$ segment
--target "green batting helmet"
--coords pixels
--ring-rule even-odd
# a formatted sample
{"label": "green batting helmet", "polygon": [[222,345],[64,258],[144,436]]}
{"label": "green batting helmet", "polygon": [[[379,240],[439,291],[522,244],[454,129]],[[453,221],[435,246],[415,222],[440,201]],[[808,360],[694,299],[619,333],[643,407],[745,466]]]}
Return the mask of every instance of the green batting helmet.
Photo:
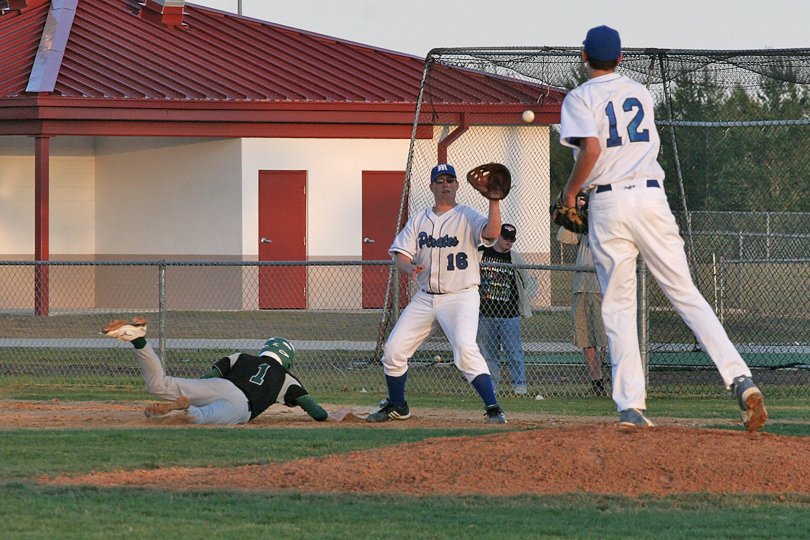
{"label": "green batting helmet", "polygon": [[287,339],[279,337],[274,337],[267,340],[260,351],[259,356],[269,356],[282,364],[285,369],[290,370],[292,366],[295,356],[295,348]]}

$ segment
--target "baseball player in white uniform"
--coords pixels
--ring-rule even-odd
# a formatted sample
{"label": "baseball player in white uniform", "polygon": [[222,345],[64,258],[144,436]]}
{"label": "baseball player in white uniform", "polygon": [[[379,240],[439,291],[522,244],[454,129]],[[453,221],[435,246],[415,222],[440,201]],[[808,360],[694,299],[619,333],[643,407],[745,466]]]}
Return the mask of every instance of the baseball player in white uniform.
{"label": "baseball player in white uniform", "polygon": [[609,345],[613,376],[613,395],[623,424],[654,425],[646,415],[646,391],[637,335],[636,260],[640,253],[663,291],[715,363],[727,388],[731,388],[738,401],[746,430],[756,431],[765,424],[767,417],[762,394],[752,381],[750,370],[728,337],[717,317],[692,281],[681,237],[663,188],[664,172],[657,161],[660,143],[654,120],[654,101],[645,87],[614,71],[622,58],[619,33],[605,25],[590,30],[584,42],[583,60],[588,63],[591,78],[567,95],[561,108],[561,144],[574,148],[575,164],[562,196],[563,205],[573,207],[580,188],[589,191],[589,235],[597,274],[603,294],[602,314]]}
{"label": "baseball player in white uniform", "polygon": [[478,291],[480,280],[478,249],[479,244],[491,246],[500,233],[501,223],[499,200],[490,200],[487,218],[471,207],[455,203],[459,185],[454,168],[446,163],[432,168],[430,189],[434,196],[435,205],[412,216],[396,237],[389,251],[399,271],[416,279],[419,289],[401,315],[386,343],[382,360],[389,396],[381,405],[380,410],[366,417],[369,422],[382,422],[392,419],[407,419],[411,414],[404,395],[409,359],[428,336],[440,326],[451,344],[455,364],[480,395],[485,405],[487,423],[506,423],[506,418],[496,399],[489,370],[476,342],[480,299]]}

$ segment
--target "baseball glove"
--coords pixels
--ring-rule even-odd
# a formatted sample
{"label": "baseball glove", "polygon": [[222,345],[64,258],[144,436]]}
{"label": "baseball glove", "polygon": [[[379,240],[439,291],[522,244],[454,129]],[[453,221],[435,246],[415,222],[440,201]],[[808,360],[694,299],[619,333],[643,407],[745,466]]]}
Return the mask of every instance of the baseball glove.
{"label": "baseball glove", "polygon": [[550,211],[552,219],[556,224],[578,234],[588,234],[588,224],[587,203],[579,208],[565,206],[562,201],[562,191],[560,193],[550,207]]}
{"label": "baseball glove", "polygon": [[511,188],[511,174],[507,167],[501,164],[495,163],[488,163],[474,168],[467,173],[467,179],[471,186],[482,194],[486,198],[492,200],[500,200],[506,198]]}

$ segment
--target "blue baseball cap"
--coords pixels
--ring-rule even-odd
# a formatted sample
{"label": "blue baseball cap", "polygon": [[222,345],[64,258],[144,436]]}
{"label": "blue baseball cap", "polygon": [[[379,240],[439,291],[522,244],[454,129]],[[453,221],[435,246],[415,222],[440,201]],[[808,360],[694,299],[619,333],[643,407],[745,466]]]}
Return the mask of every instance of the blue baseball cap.
{"label": "blue baseball cap", "polygon": [[456,174],[454,167],[448,164],[439,164],[433,168],[431,172],[431,182],[433,182],[438,176],[443,175],[449,175],[455,178]]}
{"label": "blue baseball cap", "polygon": [[619,33],[615,30],[605,25],[593,28],[588,31],[585,41],[583,41],[584,49],[588,57],[601,61],[612,61],[618,59],[621,54],[621,42]]}

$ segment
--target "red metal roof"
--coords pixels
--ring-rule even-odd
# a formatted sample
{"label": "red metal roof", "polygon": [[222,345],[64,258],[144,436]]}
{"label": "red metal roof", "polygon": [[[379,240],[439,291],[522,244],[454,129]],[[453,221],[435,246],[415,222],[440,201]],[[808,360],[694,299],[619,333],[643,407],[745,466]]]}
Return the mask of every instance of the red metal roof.
{"label": "red metal roof", "polygon": [[[47,132],[51,134],[139,134],[152,128],[127,122],[218,122],[208,131],[179,125],[158,131],[164,135],[190,134],[236,136],[271,136],[254,124],[273,122],[288,124],[308,121],[305,112],[317,113],[308,119],[314,123],[399,124],[404,134],[412,119],[424,67],[423,59],[189,4],[185,5],[184,27],[169,28],[138,17],[142,5],[135,0],[79,0],[53,93],[26,93],[26,89],[51,1],[29,0],[27,10],[0,14],[0,120],[13,121],[0,128],[0,134]],[[537,106],[538,87],[514,80],[490,76],[487,85],[480,85],[481,74],[443,67],[432,75],[442,91],[432,96],[433,104],[467,104],[478,108],[494,104],[514,104],[517,110],[529,103]],[[549,112],[558,114],[559,102],[550,104]],[[114,125],[111,121],[126,122],[126,127]],[[25,128],[12,122],[27,122]]]}
{"label": "red metal roof", "polygon": [[0,19],[0,97],[20,95],[26,88],[37,51],[50,4],[46,3],[37,8],[21,12],[4,12]]}
{"label": "red metal roof", "polygon": [[84,0],[79,3],[69,44],[56,90],[64,96],[237,100],[348,101],[399,102],[413,100],[415,95],[412,81],[421,76],[422,61],[416,58],[384,52],[215,11],[190,5],[185,6],[184,29],[168,29],[132,16],[141,7],[133,1],[109,0]]}

